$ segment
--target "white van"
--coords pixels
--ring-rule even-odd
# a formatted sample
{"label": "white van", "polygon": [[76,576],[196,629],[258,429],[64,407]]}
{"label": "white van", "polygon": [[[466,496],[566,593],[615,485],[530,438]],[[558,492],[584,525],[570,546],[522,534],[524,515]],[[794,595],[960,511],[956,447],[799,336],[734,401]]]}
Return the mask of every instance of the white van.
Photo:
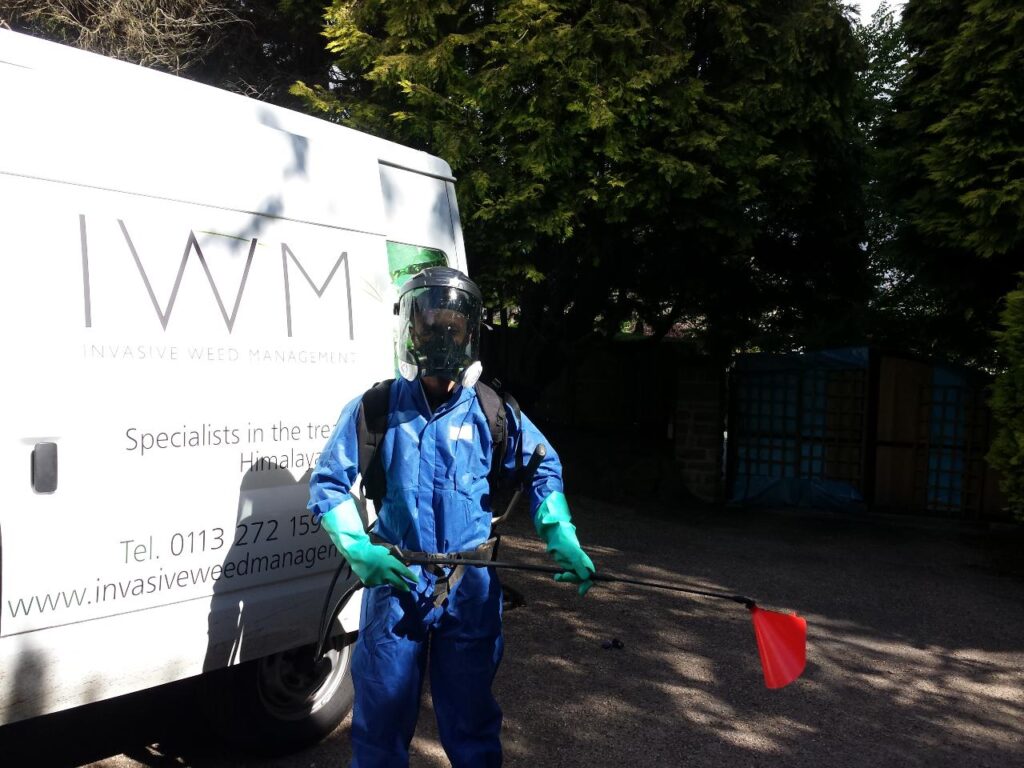
{"label": "white van", "polygon": [[[243,722],[248,736],[274,749],[307,743],[334,728],[351,706],[347,645],[336,642],[326,661],[314,666],[310,650],[338,553],[307,515],[308,476],[345,402],[393,372],[393,304],[402,266],[442,263],[467,269],[450,167],[435,157],[294,112],[128,64],[0,29],[0,265],[0,319],[3,365],[0,417],[0,725],[207,673],[209,701],[220,702],[226,723]],[[350,640],[358,625],[358,600],[352,600],[335,631]]]}

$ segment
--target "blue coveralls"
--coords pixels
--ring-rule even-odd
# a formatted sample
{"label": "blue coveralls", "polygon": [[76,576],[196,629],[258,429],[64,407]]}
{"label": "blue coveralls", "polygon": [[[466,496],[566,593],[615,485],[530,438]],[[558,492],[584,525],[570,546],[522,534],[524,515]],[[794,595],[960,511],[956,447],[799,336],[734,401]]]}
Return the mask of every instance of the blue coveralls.
{"label": "blue coveralls", "polygon": [[[447,601],[435,607],[433,574],[414,566],[420,581],[409,594],[386,586],[364,589],[359,635],[351,662],[355,695],[352,730],[353,768],[408,766],[408,747],[415,729],[425,668],[429,654],[432,695],[442,744],[454,768],[477,768],[501,765],[500,732],[502,713],[490,690],[503,650],[500,582],[492,569],[467,568]],[[486,416],[473,388],[459,388],[432,414],[420,382],[397,378],[390,389],[388,426],[379,450],[387,476],[387,493],[378,514],[375,535],[408,551],[443,553],[471,550],[488,540],[492,515],[487,480],[492,458],[492,439]],[[347,404],[311,478],[310,508],[316,519],[348,498],[359,468],[357,427],[361,397]],[[539,442],[549,448],[531,483],[531,511],[533,515],[550,492],[562,491],[561,465],[556,453],[523,413],[518,419],[506,405],[508,434],[505,468],[511,472],[516,460],[513,447],[519,444],[524,463]]]}

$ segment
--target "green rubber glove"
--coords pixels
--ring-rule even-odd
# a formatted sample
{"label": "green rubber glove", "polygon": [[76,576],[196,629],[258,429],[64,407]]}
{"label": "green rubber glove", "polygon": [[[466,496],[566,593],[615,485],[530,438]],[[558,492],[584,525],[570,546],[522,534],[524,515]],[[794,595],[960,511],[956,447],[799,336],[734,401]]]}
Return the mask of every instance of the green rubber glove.
{"label": "green rubber glove", "polygon": [[539,507],[535,522],[536,530],[547,546],[547,550],[557,564],[567,570],[554,576],[555,581],[579,584],[579,594],[584,596],[593,584],[591,577],[596,571],[592,561],[580,546],[565,497],[561,492],[552,492]]}
{"label": "green rubber glove", "polygon": [[410,584],[415,585],[418,580],[415,574],[403,563],[392,555],[386,547],[372,544],[365,530],[354,501],[349,497],[345,502],[323,515],[320,522],[341,554],[345,557],[354,572],[365,586],[372,587],[388,584],[403,592],[410,592]]}

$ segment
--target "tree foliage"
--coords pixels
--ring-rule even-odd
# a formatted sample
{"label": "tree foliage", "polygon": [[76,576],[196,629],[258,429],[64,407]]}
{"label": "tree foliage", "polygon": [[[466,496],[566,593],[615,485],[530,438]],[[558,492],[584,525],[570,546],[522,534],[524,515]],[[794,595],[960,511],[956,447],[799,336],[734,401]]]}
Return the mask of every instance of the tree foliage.
{"label": "tree foliage", "polygon": [[330,60],[322,35],[324,3],[305,0],[69,0],[0,0],[0,21],[5,21],[16,31],[25,32],[101,54],[177,74],[265,100],[296,105],[298,101],[288,93],[296,79],[326,83]]}
{"label": "tree foliage", "polygon": [[971,363],[994,364],[991,330],[996,327],[1001,298],[1014,283],[1024,256],[1024,79],[1024,7],[1016,0],[908,0],[902,22],[909,52],[908,69],[895,96],[893,112],[882,122],[877,142],[891,149],[887,156],[884,194],[897,224],[888,251],[894,269],[902,276],[905,316],[922,318],[909,340],[921,351]]}
{"label": "tree foliage", "polygon": [[999,471],[1001,486],[1017,516],[1024,520],[1024,285],[1007,295],[1001,319],[1003,330],[997,334],[999,352],[1006,369],[995,381],[991,406],[999,427],[996,438],[988,456],[989,463]]}
{"label": "tree foliage", "polygon": [[899,13],[886,2],[882,2],[866,25],[856,25],[857,34],[866,51],[867,59],[861,78],[863,104],[862,127],[866,145],[865,208],[866,241],[874,290],[869,317],[868,337],[873,344],[900,352],[916,350],[930,346],[922,341],[925,323],[935,311],[920,290],[896,245],[899,220],[886,183],[893,175],[894,149],[883,137],[895,115],[896,101],[909,67],[909,53]]}
{"label": "tree foliage", "polygon": [[891,115],[894,110],[894,100],[908,68],[908,50],[899,14],[887,1],[883,0],[879,5],[866,25],[855,24],[855,33],[865,50],[866,58],[860,79],[865,101],[864,130],[871,141],[877,136],[878,128],[884,117]]}
{"label": "tree foliage", "polygon": [[214,0],[18,0],[1,0],[0,15],[17,31],[24,31],[87,50],[174,73],[183,73],[200,61],[215,48],[238,19],[226,3]]}
{"label": "tree foliage", "polygon": [[447,159],[456,173],[470,261],[492,296],[520,309],[522,323],[572,343],[597,328],[611,334],[629,319],[640,319],[660,334],[683,326],[719,352],[749,342],[788,344],[799,335],[825,343],[846,333],[865,297],[855,75],[862,52],[837,1],[797,0],[782,5],[767,0],[642,2],[505,0],[499,2],[336,0],[328,11],[326,34],[335,59],[335,80],[328,88],[299,87],[314,108],[347,124],[427,149]]}
{"label": "tree foliage", "polygon": [[291,95],[290,89],[297,80],[315,83],[328,82],[331,58],[322,35],[326,0],[224,0],[241,22],[233,29],[230,39],[220,46],[216,55],[206,60],[198,71],[190,75],[205,82],[227,88],[260,99],[295,108],[303,106],[301,100]]}
{"label": "tree foliage", "polygon": [[866,146],[865,202],[869,253],[873,256],[878,285],[886,282],[885,272],[888,266],[879,262],[879,256],[885,242],[892,238],[895,229],[889,202],[885,197],[879,183],[891,154],[891,148],[881,146],[877,139],[883,122],[893,117],[896,97],[908,69],[908,51],[898,13],[883,0],[867,25],[856,24],[854,29],[867,57],[860,75],[861,97],[863,101],[860,119]]}

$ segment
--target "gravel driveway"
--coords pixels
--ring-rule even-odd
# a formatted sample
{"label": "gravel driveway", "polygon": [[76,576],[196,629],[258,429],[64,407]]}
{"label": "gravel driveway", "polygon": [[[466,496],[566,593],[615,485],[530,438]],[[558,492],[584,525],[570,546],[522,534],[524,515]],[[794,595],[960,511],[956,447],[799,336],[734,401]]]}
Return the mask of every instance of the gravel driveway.
{"label": "gravel driveway", "polygon": [[[577,497],[573,505],[581,539],[600,569],[663,581],[683,580],[710,589],[751,595],[764,607],[797,611],[809,621],[808,666],[803,678],[785,689],[770,692],[763,685],[750,618],[742,605],[620,585],[597,585],[584,599],[541,574],[505,573],[504,582],[523,593],[526,603],[506,612],[506,655],[494,688],[504,709],[505,765],[568,768],[602,766],[991,766],[1024,766],[1024,537],[1017,528],[983,534],[937,525],[924,527],[885,519],[862,520],[823,513],[633,511]],[[125,748],[125,753],[88,764],[103,768],[150,766],[317,768],[348,765],[348,721],[325,742],[301,754],[270,761],[231,755],[182,720],[155,745]],[[412,767],[446,767],[427,694],[413,748]],[[511,523],[502,544],[502,559],[548,562],[522,515]],[[622,649],[601,646],[616,637]]]}

